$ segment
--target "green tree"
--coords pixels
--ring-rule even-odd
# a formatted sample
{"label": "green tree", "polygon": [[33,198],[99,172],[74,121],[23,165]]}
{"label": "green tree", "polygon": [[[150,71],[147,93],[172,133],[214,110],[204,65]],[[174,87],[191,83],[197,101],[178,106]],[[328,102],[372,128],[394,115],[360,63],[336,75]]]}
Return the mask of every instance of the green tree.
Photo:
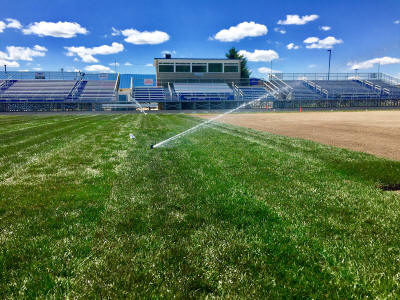
{"label": "green tree", "polygon": [[228,53],[226,53],[226,57],[229,59],[240,59],[241,61],[241,78],[249,78],[251,74],[251,71],[248,69],[247,64],[247,60],[244,56],[239,54],[235,47],[233,47],[229,49]]}

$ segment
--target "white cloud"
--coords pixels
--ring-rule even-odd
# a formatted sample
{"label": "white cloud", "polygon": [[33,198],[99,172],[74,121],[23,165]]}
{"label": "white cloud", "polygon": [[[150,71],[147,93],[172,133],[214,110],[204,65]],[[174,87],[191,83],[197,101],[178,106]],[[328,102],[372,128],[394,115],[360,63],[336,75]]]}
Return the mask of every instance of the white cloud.
{"label": "white cloud", "polygon": [[111,35],[114,36],[120,36],[121,35],[121,31],[116,29],[113,27],[112,26],[112,31]]}
{"label": "white cloud", "polygon": [[259,73],[266,74],[274,73],[278,73],[282,71],[272,69],[272,73],[271,71],[271,68],[265,67],[261,67],[257,69]]}
{"label": "white cloud", "polygon": [[151,63],[149,63],[144,66],[148,67],[153,67],[153,64]]}
{"label": "white cloud", "polygon": [[125,66],[131,66],[133,65],[129,62],[124,63]]}
{"label": "white cloud", "polygon": [[7,67],[18,67],[20,66],[18,62],[16,61],[10,61],[2,58],[1,56],[2,52],[0,52],[0,65],[2,66],[7,65]]}
{"label": "white cloud", "polygon": [[146,44],[160,44],[165,42],[169,40],[170,36],[166,33],[158,30],[150,32],[151,31],[145,31],[141,32],[135,29],[126,29],[121,31],[122,35],[126,37],[124,40],[128,43],[139,45]]}
{"label": "white cloud", "polygon": [[0,21],[0,33],[2,33],[6,27],[6,24],[2,21]]}
{"label": "white cloud", "polygon": [[0,52],[0,58],[6,59],[9,60],[17,60],[32,61],[34,56],[35,57],[44,57],[47,50],[46,48],[38,45],[35,45],[33,48],[25,47],[8,46],[6,47],[8,54],[4,53],[5,52]]}
{"label": "white cloud", "polygon": [[380,58],[376,58],[360,62],[349,62],[347,65],[353,69],[367,69],[371,68],[376,64],[380,63],[381,65],[394,64],[399,64],[400,62],[400,58],[386,57],[382,57]]}
{"label": "white cloud", "polygon": [[331,27],[329,26],[322,26],[319,28],[323,31],[327,31],[331,30]]}
{"label": "white cloud", "polygon": [[396,24],[400,24],[400,20],[396,20],[392,23]]}
{"label": "white cloud", "polygon": [[308,44],[315,43],[319,41],[319,38],[315,37],[309,37],[303,41],[304,43]]}
{"label": "white cloud", "polygon": [[91,66],[86,66],[85,69],[86,71],[93,72],[104,72],[113,73],[113,72],[109,67],[101,65],[89,65]]}
{"label": "white cloud", "polygon": [[276,32],[280,32],[278,33],[285,34],[286,32],[287,31],[278,27],[275,27],[274,30]]}
{"label": "white cloud", "polygon": [[307,66],[309,67],[307,68],[314,68],[318,66],[315,64],[311,64]]}
{"label": "white cloud", "polygon": [[34,67],[33,70],[37,71],[41,71],[43,69],[40,67]]}
{"label": "white cloud", "polygon": [[47,48],[42,46],[36,45],[32,48],[37,51],[41,51],[46,52],[47,50]]}
{"label": "white cloud", "polygon": [[112,63],[109,63],[109,65],[113,67],[116,66],[117,66],[117,67],[121,65],[117,62],[115,63],[116,62]]}
{"label": "white cloud", "polygon": [[262,24],[258,24],[252,21],[250,22],[243,22],[235,26],[232,26],[228,29],[223,29],[216,34],[211,38],[222,42],[227,42],[238,41],[244,38],[249,37],[255,37],[262,36],[267,34],[268,30],[266,26]]}
{"label": "white cloud", "polygon": [[8,22],[6,26],[8,28],[10,28],[21,29],[22,27],[21,23],[17,20],[16,19],[8,18],[5,20]]}
{"label": "white cloud", "polygon": [[303,25],[307,23],[315,20],[319,18],[319,16],[314,14],[310,15],[306,15],[301,17],[298,15],[286,15],[286,20],[279,20],[277,24],[282,25]]}
{"label": "white cloud", "polygon": [[286,46],[288,50],[296,50],[300,48],[300,46],[294,44],[294,43],[290,43]]}
{"label": "white cloud", "polygon": [[304,43],[307,44],[306,48],[311,49],[329,49],[333,47],[334,45],[343,43],[343,40],[339,39],[336,39],[336,38],[332,36],[329,36],[324,39],[320,39],[316,37],[310,37],[304,40]]}
{"label": "white cloud", "polygon": [[46,36],[58,37],[63,38],[70,38],[74,37],[78,34],[87,34],[88,30],[77,23],[67,22],[62,22],[60,21],[56,23],[54,22],[48,22],[42,21],[40,22],[35,22],[31,24],[26,28],[22,30],[24,34],[28,35],[31,34],[37,35],[41,37]]}
{"label": "white cloud", "polygon": [[84,62],[90,63],[94,63],[98,62],[98,58],[97,60],[93,55],[106,55],[118,53],[124,50],[124,46],[123,45],[119,43],[113,42],[111,46],[107,45],[104,45],[100,46],[91,48],[87,48],[83,46],[77,47],[65,47],[65,49],[69,51],[65,54],[68,56],[75,56],[75,55],[79,56],[82,60]]}
{"label": "white cloud", "polygon": [[278,53],[273,50],[257,50],[257,49],[253,52],[249,52],[245,50],[240,50],[238,53],[248,59],[248,61],[255,62],[267,62],[276,59],[280,58],[279,57]]}

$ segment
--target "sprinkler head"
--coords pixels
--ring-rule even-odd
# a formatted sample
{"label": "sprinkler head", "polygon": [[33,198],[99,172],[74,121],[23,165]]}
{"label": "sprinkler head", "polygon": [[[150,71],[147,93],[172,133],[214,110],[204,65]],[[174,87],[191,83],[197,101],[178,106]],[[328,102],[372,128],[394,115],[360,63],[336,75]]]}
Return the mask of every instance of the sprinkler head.
{"label": "sprinkler head", "polygon": [[153,149],[154,147],[154,145],[152,143],[150,146],[150,149]]}

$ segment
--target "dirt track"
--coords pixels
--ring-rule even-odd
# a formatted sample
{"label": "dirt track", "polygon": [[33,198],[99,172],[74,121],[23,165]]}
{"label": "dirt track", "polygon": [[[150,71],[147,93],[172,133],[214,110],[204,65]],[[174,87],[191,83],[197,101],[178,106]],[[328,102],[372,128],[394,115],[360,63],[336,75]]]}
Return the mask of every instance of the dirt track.
{"label": "dirt track", "polygon": [[[400,111],[371,111],[367,112],[314,112],[292,113],[256,113],[230,114],[219,120],[221,122],[255,129],[292,137],[297,137],[311,140],[325,144],[373,154],[377,156],[384,157],[396,160],[400,160]],[[215,116],[208,114],[199,116],[207,119]]]}

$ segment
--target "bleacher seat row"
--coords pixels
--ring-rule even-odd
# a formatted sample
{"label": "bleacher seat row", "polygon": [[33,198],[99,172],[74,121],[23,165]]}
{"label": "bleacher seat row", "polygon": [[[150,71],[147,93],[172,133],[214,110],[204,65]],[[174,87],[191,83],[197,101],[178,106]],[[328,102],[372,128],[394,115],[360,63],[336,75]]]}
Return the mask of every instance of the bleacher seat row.
{"label": "bleacher seat row", "polygon": [[[17,100],[36,101],[40,100],[47,101],[63,101],[67,100],[76,101],[110,101],[114,100],[115,81],[109,80],[100,81],[102,80],[90,81],[82,80],[78,81],[74,80],[36,80],[9,80],[4,84],[0,84],[0,101]],[[77,83],[79,83],[79,87],[75,89]]]}
{"label": "bleacher seat row", "polygon": [[[374,99],[387,98],[400,97],[400,88],[380,80],[373,81],[374,84],[386,89],[390,92],[388,93],[379,92],[374,88],[364,84],[360,81],[354,80],[316,80],[307,82],[303,80],[285,80],[284,82],[292,88],[291,95],[291,99],[296,100],[307,100],[330,99]],[[310,82],[327,92],[327,95],[316,89],[309,85]]]}

